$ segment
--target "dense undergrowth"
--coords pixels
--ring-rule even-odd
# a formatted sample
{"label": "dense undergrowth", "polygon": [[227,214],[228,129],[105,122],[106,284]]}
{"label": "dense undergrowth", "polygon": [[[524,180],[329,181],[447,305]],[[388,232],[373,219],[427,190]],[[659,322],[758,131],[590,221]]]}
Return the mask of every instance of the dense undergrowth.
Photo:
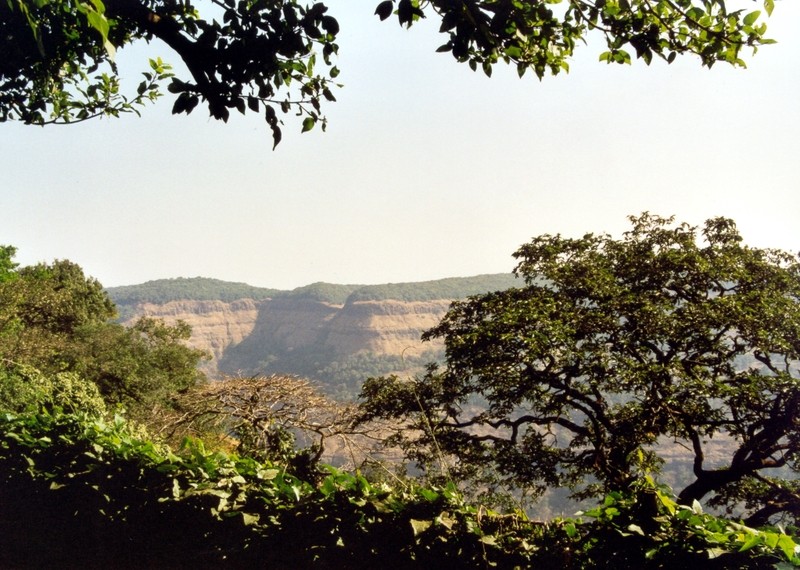
{"label": "dense undergrowth", "polygon": [[667,568],[785,568],[800,564],[796,537],[778,528],[757,530],[680,505],[645,475],[635,489],[608,495],[600,506],[574,518],[542,522],[530,521],[521,512],[503,515],[466,503],[454,487],[432,488],[399,481],[393,487],[325,466],[308,482],[292,476],[283,467],[206,449],[200,440],[187,440],[179,451],[154,442],[142,429],[122,418],[56,410],[0,415],[0,567],[9,568],[319,568]]}

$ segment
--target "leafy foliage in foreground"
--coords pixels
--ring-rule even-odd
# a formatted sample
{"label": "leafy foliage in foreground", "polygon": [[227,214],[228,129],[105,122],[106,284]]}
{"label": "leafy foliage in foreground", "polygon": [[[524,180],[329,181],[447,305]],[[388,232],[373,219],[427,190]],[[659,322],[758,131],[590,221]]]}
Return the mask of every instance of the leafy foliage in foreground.
{"label": "leafy foliage in foreground", "polygon": [[669,495],[646,480],[628,493],[611,493],[602,505],[578,519],[536,523],[519,514],[502,515],[464,503],[454,487],[431,488],[403,485],[396,489],[330,468],[320,485],[313,486],[274,467],[248,458],[207,451],[199,441],[188,441],[178,454],[151,441],[120,417],[108,420],[82,413],[43,412],[0,416],[0,564],[4,566],[97,567],[195,567],[208,563],[243,568],[369,568],[388,563],[395,568],[442,567],[477,568],[496,567],[579,568],[652,568],[706,565],[710,568],[768,568],[799,562],[795,538],[778,530],[756,530],[677,505]]}
{"label": "leafy foliage in foreground", "polygon": [[[746,46],[754,47],[774,42],[765,37],[766,25],[760,21],[761,11],[728,10],[725,0],[569,0],[535,0],[522,2],[510,0],[384,0],[377,5],[376,13],[382,20],[395,13],[400,24],[410,26],[431,11],[441,20],[440,32],[448,35],[448,41],[437,50],[451,53],[458,62],[467,62],[473,70],[480,68],[491,77],[493,65],[502,62],[515,66],[520,76],[530,69],[540,79],[546,74],[569,70],[568,62],[577,45],[585,42],[589,33],[604,36],[608,50],[600,55],[600,62],[631,64],[632,53],[649,65],[655,56],[671,64],[678,55],[691,54],[699,56],[703,64],[710,67],[716,62],[745,66],[739,52]],[[763,5],[767,14],[772,14],[775,0],[764,0]]]}
{"label": "leafy foliage in foreground", "polygon": [[[31,124],[70,123],[101,116],[114,116],[138,110],[161,95],[163,84],[169,80],[168,90],[176,96],[172,113],[188,113],[203,102],[213,118],[227,121],[231,111],[262,113],[272,132],[276,146],[282,138],[278,111],[285,114],[292,110],[302,117],[303,131],[326,122],[320,111],[320,102],[336,100],[330,90],[338,71],[330,61],[338,49],[334,41],[340,27],[321,2],[308,7],[291,0],[256,2],[214,1],[199,8],[186,1],[96,0],[86,3],[73,0],[10,0],[0,3],[0,47],[4,56],[0,68],[0,121],[15,119]],[[186,70],[177,76],[160,58],[151,61],[135,94],[123,95],[114,61],[116,49],[155,38],[162,41],[184,62]],[[330,68],[326,75],[315,69],[319,52],[320,64]]]}

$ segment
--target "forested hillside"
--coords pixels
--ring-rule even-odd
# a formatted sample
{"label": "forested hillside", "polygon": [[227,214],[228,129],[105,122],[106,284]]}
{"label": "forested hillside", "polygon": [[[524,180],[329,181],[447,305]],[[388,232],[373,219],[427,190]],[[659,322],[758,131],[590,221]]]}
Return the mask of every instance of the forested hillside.
{"label": "forested hillside", "polygon": [[452,301],[487,292],[507,289],[521,283],[511,274],[495,274],[421,282],[377,285],[345,285],[315,283],[289,291],[282,291],[202,278],[160,280],[132,286],[109,288],[108,293],[117,305],[123,322],[131,322],[139,316],[157,317],[173,324],[181,319],[192,327],[191,346],[210,352],[212,359],[203,365],[208,375],[290,373],[316,380],[329,393],[344,399],[353,399],[365,378],[393,372],[411,374],[420,371],[427,363],[441,358],[441,343],[421,343],[421,334],[436,325]]}
{"label": "forested hillside", "polygon": [[508,288],[521,283],[514,275],[503,273],[405,283],[393,283],[377,285],[347,285],[318,282],[290,290],[280,290],[202,277],[165,279],[150,281],[141,284],[106,288],[107,292],[121,310],[142,303],[164,303],[177,300],[218,300],[228,302],[240,299],[258,300],[283,297],[310,299],[335,304],[344,304],[348,301],[380,300],[420,301],[446,299],[461,299],[471,295]]}

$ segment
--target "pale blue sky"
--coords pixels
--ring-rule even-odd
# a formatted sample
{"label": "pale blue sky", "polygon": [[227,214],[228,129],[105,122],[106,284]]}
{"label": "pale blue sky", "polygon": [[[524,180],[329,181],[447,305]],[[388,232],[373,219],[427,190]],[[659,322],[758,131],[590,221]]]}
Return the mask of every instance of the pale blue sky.
{"label": "pale blue sky", "polygon": [[[674,63],[612,67],[597,62],[598,48],[581,48],[568,76],[518,79],[514,70],[498,67],[490,80],[434,50],[443,41],[433,20],[407,31],[371,15],[378,0],[332,0],[331,10],[342,26],[338,64],[345,87],[335,93],[339,101],[326,107],[329,129],[300,135],[300,123],[288,122],[281,145],[273,153],[270,133],[260,116],[234,117],[227,125],[210,120],[200,106],[191,116],[169,116],[170,99],[146,110],[142,119],[101,120],[68,127],[34,128],[12,123],[0,124],[0,243],[16,245],[22,264],[68,257],[109,287],[160,278],[202,276],[288,289],[313,282],[372,283],[412,281],[512,270],[512,251],[535,235],[551,232],[580,237],[585,231],[620,233],[627,228],[626,216],[646,210],[696,224],[718,214],[735,218],[748,244],[799,250],[800,238],[800,2],[779,1],[768,26],[778,44],[762,48],[745,70],[716,65],[710,72],[690,57]],[[142,51],[120,55],[127,67]],[[133,90],[139,79],[133,74],[128,85]],[[171,54],[154,46],[169,61]]]}

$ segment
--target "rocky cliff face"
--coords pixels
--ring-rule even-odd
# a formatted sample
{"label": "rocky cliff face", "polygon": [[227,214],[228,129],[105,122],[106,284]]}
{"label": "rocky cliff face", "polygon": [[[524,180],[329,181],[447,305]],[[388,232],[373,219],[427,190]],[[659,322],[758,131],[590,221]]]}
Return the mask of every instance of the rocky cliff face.
{"label": "rocky cliff face", "polygon": [[192,347],[204,350],[211,354],[212,359],[205,367],[207,373],[213,374],[217,373],[217,364],[228,348],[241,342],[252,334],[258,317],[260,302],[244,299],[231,302],[215,301],[171,301],[163,304],[141,303],[133,307],[133,316],[127,322],[132,321],[139,317],[144,316],[159,318],[170,324],[180,320],[187,322],[192,328],[192,336],[189,343]]}
{"label": "rocky cliff face", "polygon": [[341,360],[360,353],[388,356],[415,355],[437,349],[438,345],[430,343],[423,344],[420,339],[422,333],[438,323],[450,304],[449,300],[403,302],[394,300],[348,302],[340,305],[307,299],[278,298],[259,301],[244,299],[231,302],[215,301],[172,301],[161,304],[141,303],[133,307],[134,317],[149,316],[164,319],[168,324],[182,319],[192,327],[191,345],[209,352],[213,358],[206,366],[206,372],[213,376],[220,372],[256,371],[278,355],[284,358],[293,353],[300,355],[313,354],[319,359]]}
{"label": "rocky cliff face", "polygon": [[288,292],[199,277],[167,279],[108,289],[127,323],[142,315],[161,318],[170,323],[183,319],[193,328],[191,346],[209,351],[213,358],[204,368],[211,378],[221,374],[252,374],[290,373],[308,378],[335,397],[352,398],[357,395],[364,380],[369,377],[395,373],[406,376],[417,374],[430,362],[442,360],[442,343],[421,343],[421,334],[437,324],[446,312],[452,300],[517,286],[519,282],[513,274],[487,274],[468,277],[409,283],[393,283],[378,285],[341,285],[318,282]]}
{"label": "rocky cliff face", "polygon": [[382,301],[359,301],[348,303],[332,318],[324,340],[325,345],[329,346],[339,355],[353,354],[364,351],[380,354],[399,356],[408,351],[416,351],[422,349],[421,334],[437,324],[444,315],[450,304],[449,300],[407,302],[390,300]]}

